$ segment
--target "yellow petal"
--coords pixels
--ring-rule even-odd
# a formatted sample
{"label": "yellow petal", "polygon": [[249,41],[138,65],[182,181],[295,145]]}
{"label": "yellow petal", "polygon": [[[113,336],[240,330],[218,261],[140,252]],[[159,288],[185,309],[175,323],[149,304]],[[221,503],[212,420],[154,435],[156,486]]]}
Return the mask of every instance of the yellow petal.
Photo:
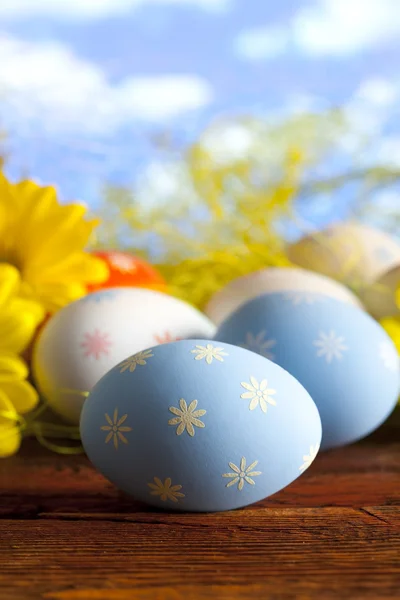
{"label": "yellow petal", "polygon": [[61,263],[58,263],[48,268],[43,270],[39,276],[42,281],[60,280],[64,283],[73,283],[77,281],[84,282],[88,284],[103,283],[109,276],[109,268],[105,262],[101,259],[84,252],[80,252],[71,255]]}
{"label": "yellow petal", "polygon": [[27,366],[23,360],[19,357],[12,353],[0,352],[0,385],[4,382],[8,382],[21,381],[25,379],[28,375],[28,370]]}
{"label": "yellow petal", "polygon": [[18,290],[20,283],[20,278],[19,271],[13,266],[9,264],[5,263],[0,263],[0,305],[4,304],[8,301],[11,296],[18,292]]}
{"label": "yellow petal", "polygon": [[0,389],[0,457],[7,457],[16,453],[20,447],[21,439],[21,433],[17,424],[18,422],[18,416],[13,406],[4,393]]}
{"label": "yellow petal", "polygon": [[6,395],[13,405],[18,414],[22,414],[26,413],[34,409],[38,403],[39,399],[38,393],[30,383],[26,381],[13,381],[5,382],[0,380],[0,390]]}
{"label": "yellow petal", "polygon": [[22,308],[26,307],[25,303],[15,302],[11,302],[9,307],[6,310],[0,311],[0,351],[4,350],[18,354],[22,352],[27,346],[31,340],[41,319],[38,319],[38,314],[44,313],[30,312]]}
{"label": "yellow petal", "polygon": [[85,286],[79,283],[61,284],[63,283],[49,282],[51,283],[44,284],[37,292],[44,307],[49,313],[53,313],[61,308],[87,294],[87,291]]}
{"label": "yellow petal", "polygon": [[393,317],[391,318],[385,318],[379,322],[386,331],[393,341],[400,355],[400,317]]}

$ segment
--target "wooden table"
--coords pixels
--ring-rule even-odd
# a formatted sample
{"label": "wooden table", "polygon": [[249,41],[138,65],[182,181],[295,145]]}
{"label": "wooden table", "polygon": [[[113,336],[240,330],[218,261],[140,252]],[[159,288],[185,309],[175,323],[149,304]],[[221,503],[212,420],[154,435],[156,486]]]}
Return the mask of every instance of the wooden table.
{"label": "wooden table", "polygon": [[228,600],[261,598],[265,600],[292,599],[345,600],[400,599],[400,412],[399,408],[380,430],[359,444],[322,454],[302,477],[280,493],[248,509],[216,514],[190,514],[157,512],[135,502],[119,492],[91,467],[83,456],[63,457],[51,453],[30,442],[13,458],[0,461],[0,600],[50,599],[55,600],[188,600],[207,599]]}

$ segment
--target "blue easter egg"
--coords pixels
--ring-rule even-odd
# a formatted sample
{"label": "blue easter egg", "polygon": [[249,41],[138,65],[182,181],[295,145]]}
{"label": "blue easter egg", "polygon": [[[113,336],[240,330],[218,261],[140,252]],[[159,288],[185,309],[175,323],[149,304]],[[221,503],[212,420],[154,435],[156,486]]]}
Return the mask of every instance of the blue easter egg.
{"label": "blue easter egg", "polygon": [[242,346],[274,361],[293,375],[307,389],[317,406],[321,417],[323,433],[322,448],[344,445],[362,438],[378,427],[388,416],[395,406],[400,389],[399,360],[395,346],[382,327],[367,314],[357,308],[323,295],[295,292],[291,293],[277,293],[260,296],[245,304],[229,317],[219,328],[216,335],[217,340]]}
{"label": "blue easter egg", "polygon": [[234,509],[261,500],[288,485],[309,466],[317,454],[321,437],[321,425],[317,408],[307,392],[294,377],[272,362],[247,350],[226,344],[221,345],[205,340],[186,340],[154,347],[130,357],[112,369],[96,384],[84,405],[81,418],[81,434],[84,447],[93,464],[114,484],[137,499],[164,508],[172,508],[187,511],[216,511]]}

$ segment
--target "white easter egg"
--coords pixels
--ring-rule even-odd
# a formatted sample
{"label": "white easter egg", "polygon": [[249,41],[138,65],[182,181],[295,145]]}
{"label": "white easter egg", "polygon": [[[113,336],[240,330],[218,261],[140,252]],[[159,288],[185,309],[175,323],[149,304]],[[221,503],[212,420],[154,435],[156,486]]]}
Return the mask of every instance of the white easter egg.
{"label": "white easter egg", "polygon": [[383,232],[360,223],[351,222],[334,225],[324,230],[303,238],[288,248],[288,255],[291,261],[300,266],[320,273],[342,282],[360,289],[372,284],[386,272],[400,263],[400,244],[393,238]]}
{"label": "white easter egg", "polygon": [[396,292],[400,283],[400,262],[399,265],[387,272],[381,277],[361,292],[361,297],[367,309],[377,320],[385,317],[400,315],[400,309],[396,302]]}
{"label": "white easter egg", "polygon": [[351,291],[341,284],[327,277],[299,268],[280,268],[273,267],[260,270],[238,278],[231,282],[212,297],[205,309],[206,314],[218,325],[228,316],[244,303],[253,298],[266,293],[285,292],[290,296],[294,304],[305,302],[312,303],[315,294],[323,294],[336,299],[358,307],[363,308],[361,303]]}
{"label": "white easter egg", "polygon": [[38,388],[53,410],[72,423],[78,424],[81,410],[86,395],[103,375],[128,356],[137,353],[139,365],[146,362],[146,348],[180,339],[211,338],[215,332],[215,327],[209,319],[189,304],[166,294],[142,288],[113,288],[93,293],[69,305],[53,316],[43,329],[35,346],[33,358],[33,373]]}

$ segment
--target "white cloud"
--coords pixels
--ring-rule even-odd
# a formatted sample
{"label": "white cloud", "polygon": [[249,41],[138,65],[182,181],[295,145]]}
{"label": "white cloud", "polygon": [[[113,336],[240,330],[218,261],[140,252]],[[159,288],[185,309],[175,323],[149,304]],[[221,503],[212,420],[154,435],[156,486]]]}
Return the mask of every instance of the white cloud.
{"label": "white cloud", "polygon": [[51,17],[59,19],[82,20],[102,19],[112,16],[124,15],[138,8],[151,4],[193,7],[212,12],[218,12],[223,11],[229,7],[231,0],[0,0],[0,19],[25,20],[35,17]]}
{"label": "white cloud", "polygon": [[327,56],[341,57],[361,52],[392,39],[397,39],[400,34],[400,0],[315,0],[313,5],[301,8],[286,26],[269,26],[242,31],[235,41],[236,52],[245,59],[267,59],[277,55],[286,53],[289,49],[312,57]]}
{"label": "white cloud", "polygon": [[277,28],[261,27],[241,32],[234,41],[236,53],[241,57],[250,60],[258,60],[262,59],[273,58],[282,54],[287,50],[289,42],[289,33],[283,28]]}
{"label": "white cloud", "polygon": [[293,35],[299,48],[309,55],[335,55],[340,56],[358,52],[400,34],[400,3],[396,0],[321,0],[313,7],[302,9],[295,18],[293,24]]}
{"label": "white cloud", "polygon": [[400,168],[400,135],[391,135],[384,137],[375,144],[373,151],[373,158],[375,158],[375,161],[387,167]]}
{"label": "white cloud", "polygon": [[380,78],[373,78],[363,81],[355,95],[360,100],[369,103],[373,105],[382,107],[391,106],[398,100],[400,93],[399,85],[395,82]]}
{"label": "white cloud", "polygon": [[2,109],[18,128],[39,122],[49,131],[108,133],[127,123],[143,120],[161,122],[178,116],[185,112],[198,109],[211,102],[213,94],[209,82],[195,75],[168,75],[148,77],[128,77],[116,85],[110,83],[101,69],[93,63],[80,59],[67,47],[57,43],[27,43],[12,37],[0,37],[0,96],[2,100]]}

